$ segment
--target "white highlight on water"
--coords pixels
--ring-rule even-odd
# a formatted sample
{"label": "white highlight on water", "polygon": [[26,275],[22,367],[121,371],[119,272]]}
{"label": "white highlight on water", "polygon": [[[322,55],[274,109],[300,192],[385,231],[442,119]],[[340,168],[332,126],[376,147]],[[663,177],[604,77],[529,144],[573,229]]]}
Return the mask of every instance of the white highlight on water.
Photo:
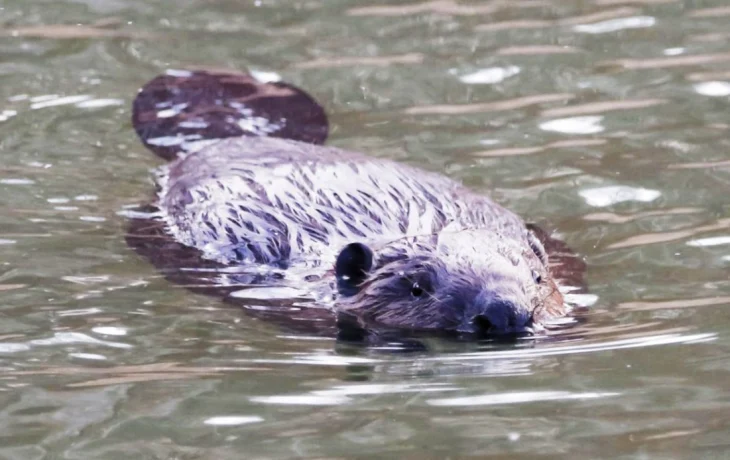
{"label": "white highlight on water", "polygon": [[579,191],[579,195],[584,198],[588,205],[596,207],[604,207],[627,201],[648,202],[654,201],[661,196],[661,192],[656,190],[618,185],[620,186],[609,186],[590,189],[586,189]]}
{"label": "white highlight on water", "polygon": [[699,94],[712,97],[721,97],[730,96],[730,83],[723,81],[708,81],[704,82],[701,82],[694,85],[695,91]]}
{"label": "white highlight on water", "polygon": [[579,393],[564,391],[527,391],[525,392],[516,392],[498,393],[452,398],[444,398],[427,400],[426,403],[431,406],[454,407],[468,407],[494,405],[516,404],[533,402],[575,400],[596,399],[617,396],[621,393],[613,392],[583,392]]}
{"label": "white highlight on water", "polygon": [[283,79],[278,73],[270,71],[250,70],[250,74],[257,80],[263,83],[279,82]]}
{"label": "white highlight on water", "polygon": [[516,66],[508,66],[506,67],[495,67],[485,68],[469,74],[459,77],[460,81],[467,84],[494,84],[499,83],[507,79],[520,73],[520,68]]}
{"label": "white highlight on water", "polygon": [[253,423],[257,423],[265,420],[259,416],[246,416],[242,415],[240,416],[217,416],[211,417],[202,422],[206,425],[219,426],[234,426]]}
{"label": "white highlight on water", "polygon": [[35,184],[35,181],[31,180],[32,179],[20,178],[9,178],[5,179],[0,179],[0,184],[9,185],[30,185]]}
{"label": "white highlight on water", "polygon": [[720,236],[716,237],[711,237],[698,239],[687,242],[687,246],[700,247],[708,247],[722,245],[730,244],[730,236]]}
{"label": "white highlight on water", "polygon": [[92,332],[99,334],[106,335],[119,336],[123,336],[127,335],[127,330],[123,328],[119,327],[107,326],[100,326],[92,328]]}
{"label": "white highlight on water", "polygon": [[636,16],[630,17],[613,19],[590,24],[583,24],[574,26],[573,30],[580,33],[597,34],[608,33],[628,29],[646,28],[654,26],[656,23],[656,18],[649,16]]}
{"label": "white highlight on water", "polygon": [[583,116],[579,117],[573,117],[549,120],[540,124],[539,128],[545,131],[550,131],[571,134],[594,134],[604,131],[605,129],[601,124],[603,117],[601,116]]}

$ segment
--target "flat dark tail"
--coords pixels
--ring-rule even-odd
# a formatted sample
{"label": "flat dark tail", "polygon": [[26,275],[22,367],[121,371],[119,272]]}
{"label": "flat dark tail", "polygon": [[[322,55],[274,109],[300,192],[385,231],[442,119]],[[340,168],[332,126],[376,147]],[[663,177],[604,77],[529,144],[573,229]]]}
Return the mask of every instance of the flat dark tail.
{"label": "flat dark tail", "polygon": [[188,71],[172,70],[153,79],[143,86],[133,102],[132,122],[136,132],[144,144],[157,155],[167,160],[175,159],[178,153],[192,150],[205,141],[241,136],[268,136],[301,141],[316,144],[324,144],[328,133],[328,120],[322,107],[308,94],[292,85],[281,82],[262,83],[249,74],[218,71],[202,70]]}
{"label": "flat dark tail", "polygon": [[[153,79],[143,86],[133,102],[132,113],[133,126],[141,141],[157,155],[167,160],[174,160],[178,154],[194,150],[203,142],[239,136],[270,136],[323,145],[328,133],[328,121],[323,108],[307,93],[287,83],[264,83],[247,74],[212,70],[168,71]],[[265,277],[242,273],[227,276],[234,285],[221,284],[219,276],[222,265],[202,258],[199,251],[174,241],[166,231],[163,222],[149,216],[157,210],[152,206],[145,206],[138,210],[141,217],[130,219],[126,240],[129,246],[149,261],[169,280],[197,293],[221,297],[235,304],[243,303],[229,295],[247,285],[264,285],[271,281]],[[335,320],[326,309],[299,309],[275,308],[250,310],[248,314],[292,331],[331,336],[335,334]]]}

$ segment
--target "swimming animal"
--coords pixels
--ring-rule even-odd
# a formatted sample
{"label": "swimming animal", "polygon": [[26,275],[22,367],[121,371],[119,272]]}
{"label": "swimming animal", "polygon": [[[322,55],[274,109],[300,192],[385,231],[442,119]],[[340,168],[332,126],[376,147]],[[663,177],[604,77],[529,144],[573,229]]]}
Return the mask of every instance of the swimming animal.
{"label": "swimming animal", "polygon": [[[149,215],[130,232],[130,242],[167,271],[180,267],[195,272],[200,286],[244,297],[259,286],[290,288],[294,298],[310,300],[318,318],[338,316],[363,328],[443,333],[474,336],[535,333],[546,321],[566,315],[568,311],[559,282],[582,270],[580,258],[569,256],[565,245],[488,198],[445,176],[389,160],[321,145],[327,137],[328,123],[323,109],[308,94],[287,83],[263,83],[246,74],[209,71],[172,71],[153,80],[142,88],[133,105],[133,125],[146,146],[170,162],[156,170],[157,198]],[[160,240],[151,246],[150,237]]]}

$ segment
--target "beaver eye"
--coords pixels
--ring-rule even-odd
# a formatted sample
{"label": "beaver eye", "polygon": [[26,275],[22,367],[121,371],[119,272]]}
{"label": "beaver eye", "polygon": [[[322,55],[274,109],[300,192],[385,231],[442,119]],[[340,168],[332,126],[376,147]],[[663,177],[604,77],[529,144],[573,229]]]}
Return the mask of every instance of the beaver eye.
{"label": "beaver eye", "polygon": [[418,283],[414,283],[412,287],[411,288],[411,294],[412,296],[417,298],[422,296],[424,292],[423,287],[422,289]]}
{"label": "beaver eye", "polygon": [[535,282],[535,283],[539,284],[542,282],[542,278],[541,274],[537,271],[536,270],[532,270],[532,275]]}

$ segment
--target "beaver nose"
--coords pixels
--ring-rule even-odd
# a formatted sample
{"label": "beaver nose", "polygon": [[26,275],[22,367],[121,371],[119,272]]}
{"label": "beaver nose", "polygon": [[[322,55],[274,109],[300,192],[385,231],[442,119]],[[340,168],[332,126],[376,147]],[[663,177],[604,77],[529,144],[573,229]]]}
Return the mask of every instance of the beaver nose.
{"label": "beaver nose", "polygon": [[459,332],[472,333],[510,333],[523,332],[531,323],[531,313],[527,308],[516,301],[496,297],[492,295],[486,294],[478,297],[472,306],[472,308],[468,308],[463,323],[459,328]]}

